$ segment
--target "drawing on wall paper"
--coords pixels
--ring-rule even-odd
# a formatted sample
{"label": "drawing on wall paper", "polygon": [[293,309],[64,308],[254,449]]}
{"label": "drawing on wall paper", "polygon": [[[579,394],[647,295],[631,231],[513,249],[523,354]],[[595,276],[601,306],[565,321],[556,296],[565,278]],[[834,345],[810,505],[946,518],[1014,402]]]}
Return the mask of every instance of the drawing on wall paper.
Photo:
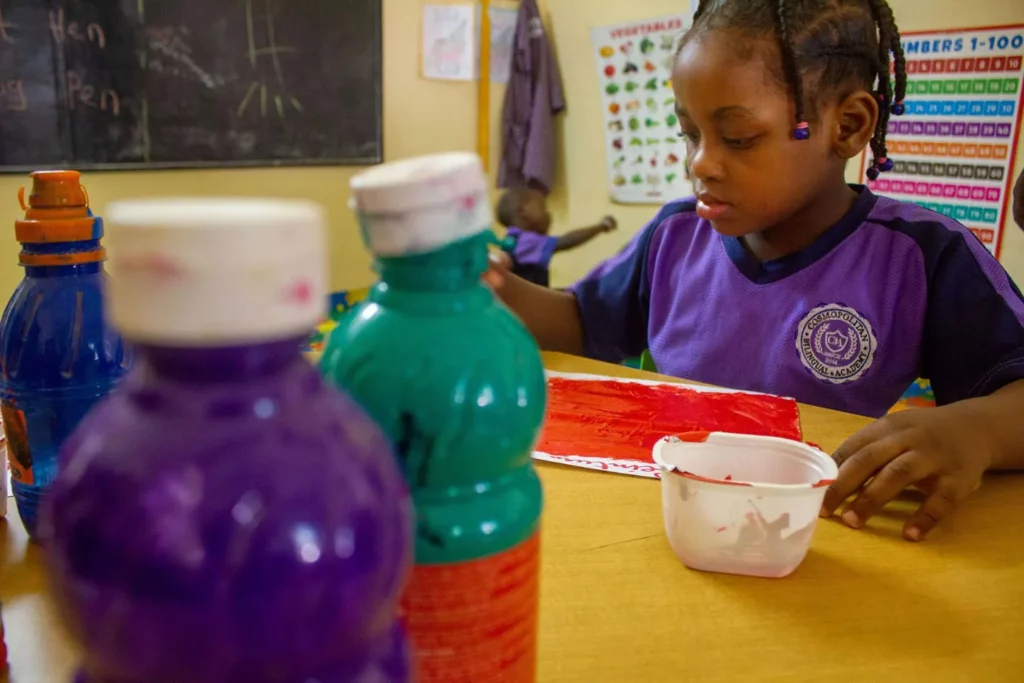
{"label": "drawing on wall paper", "polygon": [[591,35],[596,57],[598,79],[602,93],[602,119],[604,123],[609,194],[615,202],[660,204],[693,193],[683,168],[686,147],[678,135],[679,130],[670,78],[675,49],[679,38],[691,21],[685,14],[592,29]]}
{"label": "drawing on wall paper", "polygon": [[492,82],[499,83],[507,83],[510,75],[512,62],[514,40],[518,11],[514,9],[490,7],[489,11],[491,38],[490,65],[490,77]]}
{"label": "drawing on wall paper", "polygon": [[448,80],[475,80],[477,68],[477,9],[476,5],[449,4],[451,5],[424,5],[423,10],[423,29],[422,60],[423,74],[425,78]]}
{"label": "drawing on wall paper", "polygon": [[[887,148],[895,167],[867,186],[877,193],[919,204],[965,224],[998,258],[1002,237],[1002,228],[1010,209],[1015,152],[1020,132],[1024,62],[1024,25],[994,29],[967,29],[939,32],[903,34],[908,83],[904,114],[889,121]],[[861,160],[861,179],[867,162],[867,152]]]}

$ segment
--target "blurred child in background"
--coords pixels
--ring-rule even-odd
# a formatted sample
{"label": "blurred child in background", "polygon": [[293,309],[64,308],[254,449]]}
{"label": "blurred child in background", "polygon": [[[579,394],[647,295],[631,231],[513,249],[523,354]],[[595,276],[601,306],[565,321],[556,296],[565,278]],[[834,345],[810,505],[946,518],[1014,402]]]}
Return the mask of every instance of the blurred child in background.
{"label": "blurred child in background", "polygon": [[500,198],[497,208],[497,219],[507,230],[508,240],[503,248],[508,257],[506,264],[512,272],[525,280],[545,287],[549,287],[550,275],[549,266],[554,253],[573,249],[590,241],[599,235],[616,229],[617,221],[608,215],[595,225],[574,230],[559,236],[550,236],[551,216],[547,208],[545,194],[533,189],[522,187],[509,190]]}

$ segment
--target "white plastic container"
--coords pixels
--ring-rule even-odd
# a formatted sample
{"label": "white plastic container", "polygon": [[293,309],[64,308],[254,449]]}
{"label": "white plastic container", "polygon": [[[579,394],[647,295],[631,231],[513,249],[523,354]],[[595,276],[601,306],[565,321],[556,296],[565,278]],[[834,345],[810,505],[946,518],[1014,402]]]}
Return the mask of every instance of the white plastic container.
{"label": "white plastic container", "polygon": [[831,457],[804,443],[777,438],[715,433],[662,438],[654,447],[653,457],[661,475],[664,524],[670,545],[684,564],[692,569],[781,579],[793,572],[806,557],[827,486],[836,478],[839,470]]}

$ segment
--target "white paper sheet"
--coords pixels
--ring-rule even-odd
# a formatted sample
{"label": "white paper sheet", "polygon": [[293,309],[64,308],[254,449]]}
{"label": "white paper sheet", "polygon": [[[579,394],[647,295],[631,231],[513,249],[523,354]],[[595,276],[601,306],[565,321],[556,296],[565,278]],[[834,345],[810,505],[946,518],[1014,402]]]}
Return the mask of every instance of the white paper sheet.
{"label": "white paper sheet", "polygon": [[491,38],[490,65],[490,77],[492,82],[499,83],[507,83],[511,72],[513,47],[518,10],[508,8],[490,7],[489,11]]}
{"label": "white paper sheet", "polygon": [[424,78],[447,80],[475,80],[478,68],[477,51],[479,30],[477,20],[478,6],[470,4],[446,4],[442,5],[423,5],[423,26],[422,63]]}

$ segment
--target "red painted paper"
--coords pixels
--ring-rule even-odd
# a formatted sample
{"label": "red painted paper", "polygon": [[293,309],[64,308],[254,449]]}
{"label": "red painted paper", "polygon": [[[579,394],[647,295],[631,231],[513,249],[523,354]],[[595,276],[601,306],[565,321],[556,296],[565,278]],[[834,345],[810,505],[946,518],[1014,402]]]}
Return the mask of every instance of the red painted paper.
{"label": "red painted paper", "polygon": [[661,437],[691,432],[726,432],[801,440],[798,405],[794,400],[780,397],[740,393],[704,392],[668,384],[653,385],[607,380],[579,380],[554,377],[548,379],[548,407],[546,420],[537,451],[557,456],[574,455],[653,463],[652,448]]}

